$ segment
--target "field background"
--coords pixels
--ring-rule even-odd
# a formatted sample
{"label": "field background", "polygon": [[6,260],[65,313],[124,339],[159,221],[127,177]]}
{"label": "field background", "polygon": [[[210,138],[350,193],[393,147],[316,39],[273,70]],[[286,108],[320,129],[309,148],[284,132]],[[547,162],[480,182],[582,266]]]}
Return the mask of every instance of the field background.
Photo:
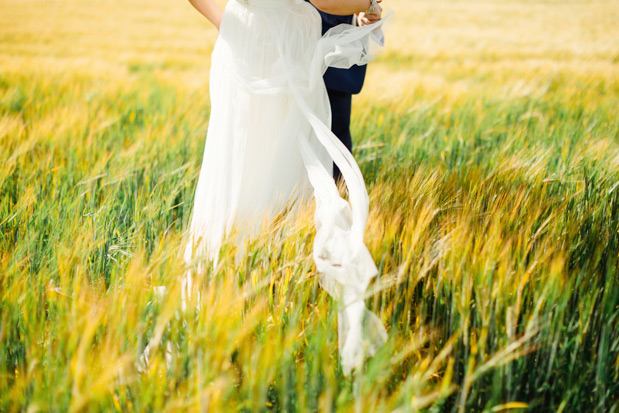
{"label": "field background", "polygon": [[[190,302],[188,313],[181,313],[179,278],[184,272],[180,255],[200,165],[209,112],[208,89],[209,55],[217,33],[187,3],[164,0],[0,0],[0,411],[79,410],[343,411],[619,411],[619,1],[434,1],[384,0],[396,17],[387,31],[388,47],[371,66],[365,90],[354,102],[355,153],[368,184],[372,206],[365,240],[381,271],[366,302],[387,324],[391,340],[354,378],[343,377],[337,358],[336,305],[318,285],[311,258],[312,226],[311,211],[287,225],[277,223],[250,246],[237,266],[233,245],[224,247],[222,264],[197,281],[203,305]],[[142,368],[136,362],[148,342],[153,347],[149,366]],[[155,297],[151,286],[168,286],[166,298]]]}

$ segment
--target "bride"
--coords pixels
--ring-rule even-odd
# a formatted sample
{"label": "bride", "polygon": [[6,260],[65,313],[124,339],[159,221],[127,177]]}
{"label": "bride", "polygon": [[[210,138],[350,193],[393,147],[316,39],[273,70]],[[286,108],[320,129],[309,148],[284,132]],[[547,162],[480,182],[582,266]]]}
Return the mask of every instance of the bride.
{"label": "bride", "polygon": [[[352,155],[330,130],[331,116],[328,97],[322,76],[327,66],[347,68],[354,64],[365,64],[372,58],[369,49],[373,42],[381,44],[380,22],[361,27],[341,25],[321,36],[321,22],[317,10],[305,0],[229,0],[223,12],[213,0],[190,0],[191,4],[220,30],[213,52],[210,76],[211,111],[202,166],[197,186],[185,257],[187,264],[204,257],[216,262],[222,240],[233,227],[241,229],[243,238],[255,235],[265,221],[282,211],[292,201],[306,199],[313,193],[316,201],[315,217],[316,231],[313,254],[322,285],[342,306],[338,316],[339,349],[343,371],[348,374],[385,342],[387,334],[379,318],[366,309],[363,299],[370,280],[377,274],[377,268],[363,241],[368,212],[368,197],[362,175]],[[311,0],[316,7],[328,13],[346,15],[366,11],[376,6],[376,0]],[[332,176],[333,161],[339,167],[348,188],[350,203],[341,198]],[[185,288],[190,291],[191,277],[187,276]]]}

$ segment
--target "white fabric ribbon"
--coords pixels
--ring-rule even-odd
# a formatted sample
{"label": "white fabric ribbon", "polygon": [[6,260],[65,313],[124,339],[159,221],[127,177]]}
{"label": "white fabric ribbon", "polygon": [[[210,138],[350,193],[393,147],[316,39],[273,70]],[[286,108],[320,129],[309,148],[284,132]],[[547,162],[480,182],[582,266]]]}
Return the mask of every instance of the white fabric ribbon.
{"label": "white fabric ribbon", "polygon": [[[320,161],[306,136],[300,135],[300,148],[316,200],[315,220],[316,226],[313,255],[320,278],[321,286],[342,305],[338,318],[339,349],[343,370],[346,375],[361,365],[365,357],[373,355],[387,339],[387,333],[380,319],[365,308],[364,297],[370,281],[377,273],[377,268],[363,240],[369,211],[369,200],[363,176],[352,155],[327,126],[314,112],[304,99],[302,93],[294,93],[295,82],[291,82],[293,93],[301,110],[306,116],[316,136],[340,170],[348,188],[350,204],[341,198],[330,172]],[[318,42],[310,72],[310,85],[320,81],[327,67],[348,68],[354,64],[366,64],[373,58],[369,50],[371,40],[382,47],[383,39],[380,22],[362,28],[345,25],[336,26],[325,34]]]}

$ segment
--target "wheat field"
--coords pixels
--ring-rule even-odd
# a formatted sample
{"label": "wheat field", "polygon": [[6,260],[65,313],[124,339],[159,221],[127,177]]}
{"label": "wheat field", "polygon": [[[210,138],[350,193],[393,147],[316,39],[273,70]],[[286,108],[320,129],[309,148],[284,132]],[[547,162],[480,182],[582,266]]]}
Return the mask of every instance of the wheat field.
{"label": "wheat field", "polygon": [[[337,354],[337,304],[319,287],[311,253],[314,232],[311,206],[296,219],[281,217],[242,251],[227,241],[219,264],[196,279],[201,301],[181,310],[180,279],[186,269],[181,257],[209,120],[208,69],[216,32],[188,3],[159,0],[0,0],[0,411],[241,411],[554,412],[619,411],[619,24],[618,1],[383,0],[394,15],[386,30],[387,47],[370,66],[365,89],[353,102],[354,153],[365,176],[371,200],[366,242],[380,270],[365,302],[386,324],[390,341],[351,378],[343,375]],[[139,363],[146,345],[151,349],[149,365]],[[167,286],[163,298],[155,293],[154,286]]]}

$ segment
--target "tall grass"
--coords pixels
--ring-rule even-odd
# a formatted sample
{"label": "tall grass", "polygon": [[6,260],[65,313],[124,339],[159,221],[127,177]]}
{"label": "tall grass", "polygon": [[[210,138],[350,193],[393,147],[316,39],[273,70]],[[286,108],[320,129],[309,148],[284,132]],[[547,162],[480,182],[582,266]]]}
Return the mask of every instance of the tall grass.
{"label": "tall grass", "polygon": [[[336,304],[318,285],[311,255],[313,227],[311,206],[295,219],[282,217],[242,251],[228,241],[219,264],[196,278],[196,290],[184,313],[181,308],[180,278],[186,272],[181,255],[201,159],[209,110],[205,78],[208,47],[194,39],[183,52],[180,41],[140,43],[146,51],[136,52],[137,33],[127,43],[123,26],[94,49],[78,48],[87,58],[73,56],[70,39],[52,36],[48,46],[35,33],[41,21],[55,34],[74,31],[97,38],[82,17],[95,12],[84,5],[69,3],[46,20],[46,3],[1,5],[27,22],[21,29],[4,16],[0,76],[0,361],[0,410],[164,410],[189,409],[255,411],[355,410],[360,411],[616,411],[619,407],[619,127],[619,78],[615,51],[606,41],[613,32],[598,31],[584,13],[582,28],[556,28],[558,35],[530,49],[531,39],[497,52],[492,39],[466,52],[466,38],[475,39],[475,30],[450,38],[429,2],[414,6],[393,0],[401,16],[437,23],[436,31],[426,28],[440,53],[431,53],[427,44],[397,43],[372,66],[366,93],[356,101],[354,116],[355,154],[366,178],[372,206],[365,240],[381,271],[365,301],[387,325],[390,339],[354,378],[344,377],[337,359]],[[160,1],[140,10],[115,1],[107,5],[110,15],[95,27],[108,27],[110,19],[137,16],[141,32],[156,35],[164,21],[186,40],[201,27],[190,10]],[[539,7],[525,2],[507,6],[471,5],[482,22],[501,10],[506,38],[515,39],[505,7],[519,11],[518,23],[539,29]],[[595,53],[575,46],[543,61],[534,53],[553,48],[553,38],[577,38],[578,29],[594,38]],[[445,21],[465,27],[460,3],[440,3]],[[619,12],[601,1],[586,9],[594,16]],[[571,8],[543,6],[562,14],[585,7],[577,2]],[[394,33],[423,34],[406,31],[406,18],[393,26]],[[152,352],[147,367],[138,362],[147,344]],[[36,20],[25,6],[40,5]],[[152,286],[168,287],[162,298]],[[455,41],[452,55],[444,37]]]}

